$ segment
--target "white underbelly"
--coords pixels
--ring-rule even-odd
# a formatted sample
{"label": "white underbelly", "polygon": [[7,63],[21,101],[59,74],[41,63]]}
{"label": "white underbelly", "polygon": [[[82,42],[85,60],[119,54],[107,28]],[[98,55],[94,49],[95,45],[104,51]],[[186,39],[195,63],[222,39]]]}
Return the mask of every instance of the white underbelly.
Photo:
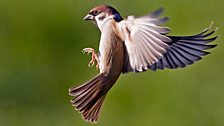
{"label": "white underbelly", "polygon": [[110,53],[112,48],[111,47],[111,43],[109,39],[108,38],[108,37],[103,38],[103,34],[102,36],[99,47],[99,59],[100,63],[99,64],[100,72],[103,72],[108,64],[107,64],[110,58]]}
{"label": "white underbelly", "polygon": [[116,46],[116,42],[114,38],[112,37],[115,37],[112,29],[111,22],[108,21],[106,24],[105,23],[103,29],[101,29],[101,37],[99,47],[99,68],[101,73],[105,71],[107,70],[105,69],[109,69],[110,63],[114,52],[114,48],[115,49],[117,48],[113,46]]}

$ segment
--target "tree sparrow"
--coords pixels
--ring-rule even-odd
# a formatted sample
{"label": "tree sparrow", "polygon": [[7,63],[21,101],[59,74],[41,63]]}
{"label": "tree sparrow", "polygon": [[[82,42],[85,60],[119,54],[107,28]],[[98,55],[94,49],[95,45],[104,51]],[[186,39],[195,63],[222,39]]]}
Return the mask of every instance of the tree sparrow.
{"label": "tree sparrow", "polygon": [[98,27],[101,32],[99,51],[98,55],[92,48],[87,48],[83,49],[83,53],[92,53],[92,59],[88,65],[93,67],[95,60],[97,64],[96,67],[100,70],[99,74],[89,81],[80,86],[69,88],[69,94],[74,97],[71,101],[72,105],[81,113],[84,119],[89,122],[96,123],[98,119],[101,106],[109,90],[115,83],[121,73],[136,72],[142,72],[149,69],[154,70],[167,68],[171,69],[182,68],[188,65],[192,64],[196,61],[200,60],[202,56],[209,54],[209,52],[203,51],[215,47],[216,45],[207,45],[218,37],[208,38],[217,30],[210,30],[210,27],[205,29],[204,31],[198,34],[190,36],[168,36],[170,29],[167,27],[160,25],[168,20],[167,16],[162,18],[159,17],[163,9],[160,9],[142,17],[129,16],[123,20],[117,10],[110,6],[106,5],[102,5],[96,7],[91,10],[84,19],[93,22]]}

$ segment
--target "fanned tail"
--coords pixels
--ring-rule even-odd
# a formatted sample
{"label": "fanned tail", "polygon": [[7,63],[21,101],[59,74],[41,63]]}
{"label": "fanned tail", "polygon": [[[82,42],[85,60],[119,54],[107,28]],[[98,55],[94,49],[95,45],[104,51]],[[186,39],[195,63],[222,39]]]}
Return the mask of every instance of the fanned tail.
{"label": "fanned tail", "polygon": [[[77,87],[73,87],[69,89],[69,94],[76,97],[71,100],[72,105],[76,107],[74,108],[79,111],[82,115],[84,119],[85,120],[92,123],[96,123],[98,119],[100,109],[104,100],[109,89],[107,87],[107,80],[105,76],[104,78],[104,74],[99,74],[88,82],[83,84],[83,85]],[[106,87],[105,85],[106,83]]]}

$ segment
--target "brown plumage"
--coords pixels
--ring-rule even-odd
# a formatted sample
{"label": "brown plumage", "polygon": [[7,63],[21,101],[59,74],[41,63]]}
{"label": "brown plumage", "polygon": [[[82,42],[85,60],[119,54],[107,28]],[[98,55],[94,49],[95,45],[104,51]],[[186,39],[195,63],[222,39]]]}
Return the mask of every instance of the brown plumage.
{"label": "brown plumage", "polygon": [[78,87],[71,88],[69,92],[71,96],[75,96],[75,98],[71,100],[73,106],[74,106],[82,113],[83,117],[86,121],[93,122],[97,122],[98,118],[98,115],[102,104],[105,98],[107,93],[114,84],[118,78],[122,71],[124,62],[124,45],[121,39],[112,31],[107,31],[110,32],[110,36],[109,39],[108,37],[106,46],[103,45],[105,49],[104,53],[99,57],[101,57],[100,64],[100,69],[101,73],[88,82]]}
{"label": "brown plumage", "polygon": [[167,68],[172,69],[181,68],[194,63],[196,61],[200,60],[202,56],[209,54],[206,50],[214,47],[217,45],[207,45],[218,37],[206,39],[216,31],[214,30],[210,31],[211,26],[198,34],[191,36],[168,36],[165,34],[169,33],[170,29],[161,25],[169,19],[167,17],[159,18],[162,11],[162,8],[148,15],[140,17],[129,16],[123,20],[119,13],[111,6],[104,5],[93,8],[83,20],[89,20],[96,24],[101,32],[101,36],[98,55],[93,48],[85,48],[82,52],[92,53],[92,59],[88,65],[93,66],[95,61],[97,61],[96,67],[100,70],[99,74],[89,81],[78,87],[73,87],[69,89],[69,94],[74,97],[71,101],[72,105],[82,114],[84,120],[96,123],[98,119],[100,110],[104,100],[108,92],[115,83],[121,73],[136,72],[142,72],[149,69],[154,70]]}

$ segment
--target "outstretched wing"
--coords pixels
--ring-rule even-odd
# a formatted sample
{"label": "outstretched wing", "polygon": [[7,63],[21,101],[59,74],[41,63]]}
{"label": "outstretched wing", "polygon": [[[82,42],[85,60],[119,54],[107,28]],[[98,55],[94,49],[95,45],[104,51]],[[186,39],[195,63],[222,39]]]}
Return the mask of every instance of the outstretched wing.
{"label": "outstretched wing", "polygon": [[123,34],[124,35],[119,37],[125,42],[126,51],[124,72],[135,71],[142,71],[146,70],[152,65],[157,62],[158,62],[158,59],[162,58],[164,53],[166,53],[169,48],[169,42],[173,41],[169,37],[165,36],[169,31],[169,27],[160,26],[160,25],[168,20],[167,16],[163,18],[158,18],[160,15],[163,9],[159,9],[151,14],[136,18],[133,16],[129,16],[125,19],[124,20],[117,23],[116,25],[118,32]]}
{"label": "outstretched wing", "polygon": [[148,67],[153,70],[168,68],[171,69],[175,69],[181,67],[181,68],[194,63],[194,62],[202,59],[201,56],[204,56],[210,53],[203,50],[205,50],[213,48],[217,46],[218,45],[209,45],[207,44],[217,39],[217,37],[207,38],[208,37],[215,33],[216,30],[212,30],[211,32],[209,27],[202,32],[196,35],[190,36],[168,36],[171,40],[172,38],[172,42],[166,43],[168,44],[170,48],[168,50],[167,48],[167,53],[164,54],[163,57],[158,60],[159,61]]}

